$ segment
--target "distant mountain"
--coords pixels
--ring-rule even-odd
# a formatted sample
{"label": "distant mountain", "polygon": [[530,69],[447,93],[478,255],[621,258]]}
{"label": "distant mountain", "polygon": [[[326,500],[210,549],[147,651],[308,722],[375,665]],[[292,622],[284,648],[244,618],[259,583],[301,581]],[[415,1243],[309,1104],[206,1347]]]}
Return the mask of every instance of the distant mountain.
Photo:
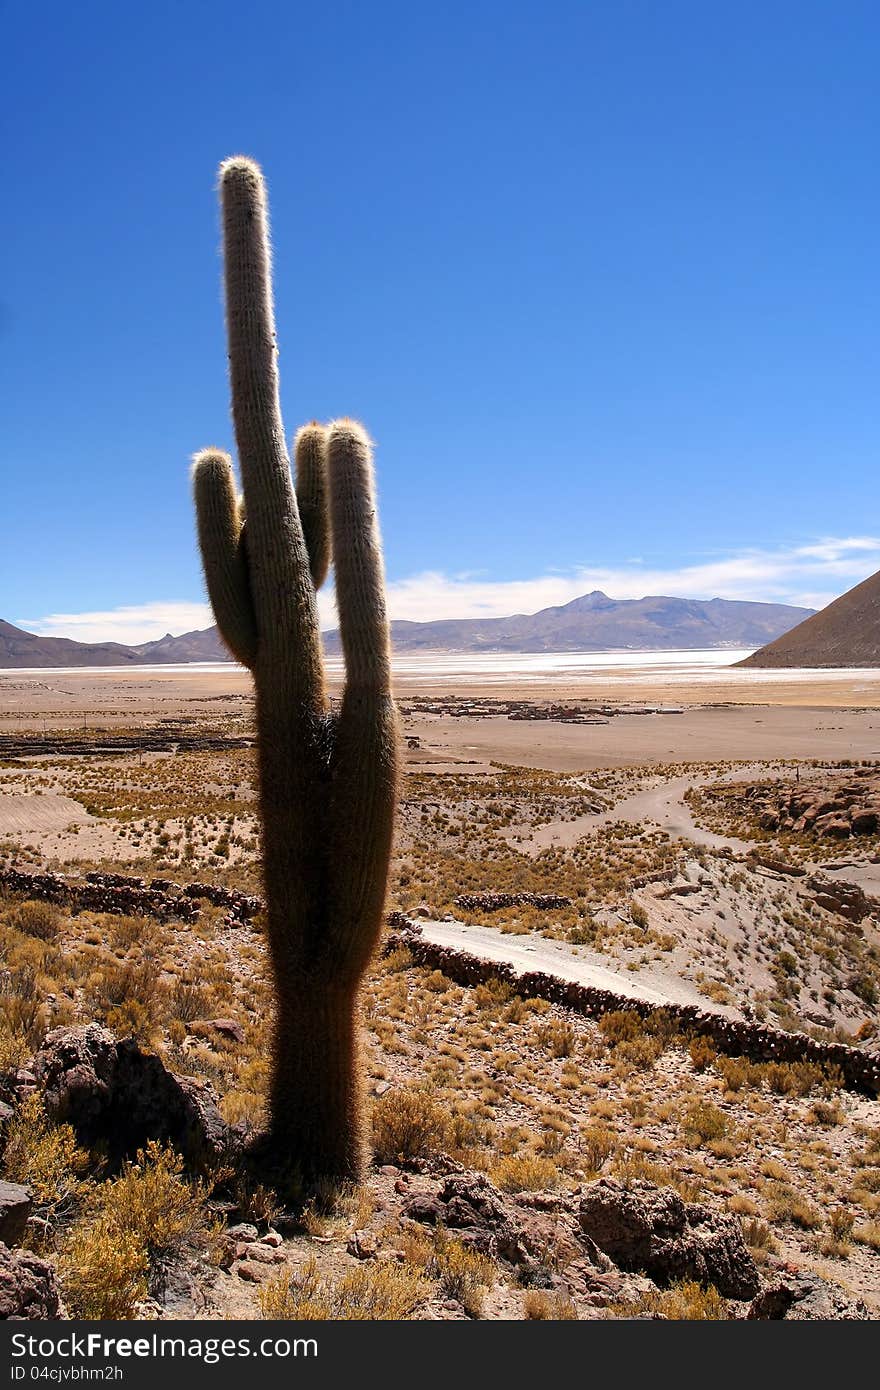
{"label": "distant mountain", "polygon": [[[517,615],[507,618],[444,620],[422,623],[399,621],[392,623],[392,640],[395,651],[446,650],[465,652],[532,652],[626,650],[673,650],[752,647],[773,639],[810,614],[811,610],[781,605],[716,599],[705,601],[653,596],[637,600],[614,600],[598,590],[561,606],[547,608],[531,615]],[[327,652],[339,652],[339,636],[335,632],[325,634]]]}
{"label": "distant mountain", "polygon": [[871,576],[789,631],[737,664],[744,667],[759,668],[805,668],[880,667],[880,571]]}
{"label": "distant mountain", "polygon": [[176,637],[168,632],[163,638],[131,648],[143,662],[152,664],[169,663],[231,661],[231,656],[220,638],[218,628],[214,626],[208,629],[191,631]]}
{"label": "distant mountain", "polygon": [[64,638],[37,636],[0,619],[0,668],[117,666],[137,664],[142,660],[132,648],[116,643],[87,644]]}
{"label": "distant mountain", "polygon": [[[390,630],[395,651],[526,652],[627,650],[644,651],[755,647],[772,641],[811,615],[811,610],[783,605],[716,599],[705,601],[656,596],[635,600],[613,600],[599,590],[565,604],[532,614],[490,619],[456,619],[425,622],[395,621]],[[168,664],[231,660],[215,626],[134,646],[115,644],[83,644],[66,639],[39,637],[0,621],[0,667]],[[338,631],[323,634],[327,654],[338,654],[341,649]]]}

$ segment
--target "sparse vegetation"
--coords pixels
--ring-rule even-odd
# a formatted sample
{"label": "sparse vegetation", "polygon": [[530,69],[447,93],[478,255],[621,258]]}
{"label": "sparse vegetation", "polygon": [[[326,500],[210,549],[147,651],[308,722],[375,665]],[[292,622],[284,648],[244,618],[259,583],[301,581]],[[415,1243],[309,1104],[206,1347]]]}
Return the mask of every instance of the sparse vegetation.
{"label": "sparse vegetation", "polygon": [[[414,1183],[428,1189],[448,1166],[483,1172],[508,1202],[551,1202],[599,1176],[671,1186],[687,1200],[716,1201],[737,1214],[756,1260],[821,1258],[843,1282],[861,1277],[880,1249],[880,1151],[872,1102],[845,1090],[833,1070],[799,1062],[760,1062],[729,1055],[705,1038],[680,1036],[668,1014],[623,1008],[595,1022],[525,994],[501,979],[464,987],[439,970],[422,969],[403,945],[375,963],[364,989],[368,1077],[377,1164],[393,1165],[337,1207],[313,1206],[302,1218],[302,1233],[284,1237],[285,1264],[255,1263],[255,1284],[211,1263],[216,1298],[229,1283],[268,1316],[364,1316],[416,1317],[447,1302],[461,1317],[497,1316],[499,1306],[541,1320],[578,1316],[578,1296],[520,1284],[504,1262],[473,1249],[459,1231],[426,1230],[399,1216]],[[548,850],[529,846],[530,827],[573,822],[586,808],[681,770],[667,769],[574,777],[496,766],[490,774],[412,772],[407,779],[389,906],[481,920],[452,906],[456,894],[489,889],[565,893],[573,905],[551,910],[520,906],[494,915],[496,929],[553,936],[617,965],[680,970],[702,990],[738,996],[747,906],[757,923],[749,948],[766,969],[766,988],[749,996],[757,1014],[799,1027],[801,1004],[820,1011],[825,987],[852,1012],[851,1034],[815,1026],[818,1037],[850,1036],[871,1026],[870,1005],[849,987],[867,958],[865,937],[796,901],[800,878],[778,884],[743,864],[682,847],[626,822]],[[5,996],[0,1028],[0,1069],[25,1063],[49,1027],[93,1019],[134,1034],[176,1071],[212,1082],[225,1117],[257,1128],[265,1122],[270,1002],[262,925],[230,929],[207,901],[195,924],[89,911],[70,913],[9,894],[0,899],[0,960]],[[26,1240],[59,1265],[69,1307],[84,1316],[130,1317],[162,1296],[163,1282],[178,1265],[207,1269],[217,1242],[206,1203],[211,1182],[237,1203],[238,1220],[269,1230],[284,1205],[264,1181],[223,1169],[195,1185],[166,1157],[116,1173],[77,1146],[70,1128],[52,1125],[33,1096],[10,1128],[3,1175],[36,1184],[38,1201]],[[16,787],[57,786],[102,799],[101,833],[122,834],[145,871],[155,847],[188,876],[257,889],[250,752],[236,750],[143,761],[65,759],[0,770]],[[650,884],[633,890],[633,875],[675,875],[686,854],[711,881],[704,900],[688,890],[697,960],[689,968],[686,945]],[[619,1305],[618,1316],[711,1317],[727,1315],[713,1290],[674,1288]],[[124,1224],[120,1207],[147,1210],[160,1187],[170,1220],[181,1202],[181,1231],[144,1238],[146,1219]],[[365,1225],[379,1252],[361,1263],[345,1251],[352,1232]],[[566,1272],[565,1241],[541,1255],[548,1279]],[[240,1039],[213,1026],[225,1019],[240,1030]],[[79,868],[114,868],[115,863],[79,860]],[[226,834],[230,860],[214,853]],[[724,917],[704,905],[714,893]]]}

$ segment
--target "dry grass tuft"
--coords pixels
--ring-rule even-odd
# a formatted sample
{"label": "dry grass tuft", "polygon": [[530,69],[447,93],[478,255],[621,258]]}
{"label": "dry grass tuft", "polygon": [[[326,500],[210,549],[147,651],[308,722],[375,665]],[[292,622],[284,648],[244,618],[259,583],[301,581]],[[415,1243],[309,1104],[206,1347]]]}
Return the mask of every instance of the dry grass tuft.
{"label": "dry grass tuft", "polygon": [[405,1267],[387,1264],[356,1267],[337,1278],[320,1275],[316,1261],[313,1257],[296,1275],[286,1271],[266,1284],[259,1294],[262,1318],[288,1321],[339,1320],[404,1320],[410,1318],[431,1293],[431,1285],[423,1276]]}
{"label": "dry grass tuft", "polygon": [[381,1097],[373,1107],[373,1143],[376,1159],[381,1163],[403,1163],[428,1156],[438,1151],[444,1141],[447,1130],[447,1115],[424,1090],[391,1090]]}

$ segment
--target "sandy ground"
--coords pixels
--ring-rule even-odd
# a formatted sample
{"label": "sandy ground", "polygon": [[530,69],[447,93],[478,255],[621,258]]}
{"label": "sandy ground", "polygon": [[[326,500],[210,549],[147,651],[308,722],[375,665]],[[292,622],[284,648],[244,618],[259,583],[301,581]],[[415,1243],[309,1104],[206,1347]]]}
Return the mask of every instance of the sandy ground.
{"label": "sandy ground", "polygon": [[[442,695],[538,700],[591,699],[622,703],[665,703],[681,713],[620,713],[601,724],[581,725],[488,718],[445,718],[413,713],[406,721],[406,734],[417,735],[430,757],[479,763],[492,760],[559,771],[656,763],[791,758],[871,758],[880,756],[880,671],[866,686],[865,673],[826,679],[773,680],[744,684],[737,678],[751,673],[723,671],[691,687],[659,683],[657,671],[632,671],[622,678],[585,674],[576,686],[534,682],[506,687],[481,684],[478,676],[469,676],[466,684],[443,687]],[[144,720],[213,719],[231,726],[249,721],[252,712],[250,675],[236,668],[148,671],[0,672],[0,731],[140,725]],[[400,680],[396,691],[403,700],[431,692]]]}
{"label": "sandy ground", "polygon": [[62,830],[73,824],[79,825],[88,824],[95,820],[76,800],[60,794],[48,793],[44,794],[4,794],[0,799],[0,835],[14,833],[41,833]]}
{"label": "sandy ground", "polygon": [[136,857],[138,851],[117,837],[113,823],[93,816],[77,801],[61,793],[22,794],[3,791],[0,795],[0,842],[27,844],[39,852],[44,862],[65,861],[70,857],[98,859],[111,857],[120,861]]}
{"label": "sandy ground", "polygon": [[[507,677],[490,671],[457,669],[451,656],[443,673],[433,668],[420,675],[408,668],[395,673],[395,692],[400,696],[458,695],[510,699],[578,699],[711,704],[716,702],[827,707],[880,708],[880,670],[776,672],[716,667],[694,674],[693,668],[630,667]],[[193,702],[227,702],[234,707],[251,696],[252,677],[245,669],[229,665],[131,669],[0,671],[0,710],[8,716],[20,712],[105,713],[115,708],[120,714],[167,705],[166,713],[175,714]],[[326,662],[329,689],[338,691],[344,679],[340,660]]]}
{"label": "sandy ground", "polygon": [[479,719],[454,718],[438,722],[414,716],[406,724],[406,734],[416,734],[430,751],[478,761],[485,759],[557,771],[654,764],[734,760],[819,759],[837,760],[880,757],[880,710],[830,710],[814,707],[690,707],[677,714],[618,714],[603,725],[576,725],[538,721],[511,721],[503,717]]}

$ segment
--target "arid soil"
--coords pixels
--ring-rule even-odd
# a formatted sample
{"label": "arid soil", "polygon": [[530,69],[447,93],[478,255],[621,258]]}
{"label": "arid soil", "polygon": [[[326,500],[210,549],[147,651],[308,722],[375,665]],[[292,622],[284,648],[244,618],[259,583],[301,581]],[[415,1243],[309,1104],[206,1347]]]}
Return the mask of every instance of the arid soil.
{"label": "arid soil", "polygon": [[[597,1181],[667,1188],[736,1218],[765,1288],[782,1279],[822,1277],[803,1306],[819,1307],[830,1287],[880,1313],[880,1107],[819,1067],[747,1062],[624,1013],[593,1021],[506,987],[464,986],[413,962],[404,948],[377,963],[366,997],[377,1165],[366,1188],[295,1213],[241,1175],[203,1174],[197,1189],[169,1152],[149,1154],[129,1185],[150,1179],[183,1214],[165,1253],[131,1257],[129,1312],[119,1310],[101,1280],[120,1191],[50,1123],[27,1111],[0,1175],[38,1191],[25,1241],[60,1272],[62,1293],[85,1316],[279,1316],[532,1317],[745,1316],[749,1302],[720,1295],[709,1277],[654,1279],[591,1254],[578,1213]],[[828,791],[880,778],[880,710],[850,683],[793,686],[741,687],[766,703],[734,703],[732,687],[664,690],[653,672],[636,689],[606,686],[400,690],[407,758],[388,907],[419,920],[428,939],[616,989],[623,998],[690,1003],[854,1046],[876,1047],[880,1022],[880,833],[830,837],[767,818],[798,787]],[[113,871],[259,891],[249,679],[242,673],[85,673],[0,676],[0,735],[16,741],[0,758],[0,861],[29,870]],[[89,911],[77,914],[0,899],[0,947],[10,1000],[0,1033],[0,1069],[25,1065],[48,1028],[97,1022],[157,1053],[172,1071],[210,1082],[226,1123],[260,1125],[271,1007],[259,923],[231,926],[207,903],[195,925]],[[449,1232],[444,1184],[464,1173],[470,1201],[488,1178],[495,1228],[474,1241]],[[105,731],[126,736],[127,751],[103,749]],[[498,909],[479,896],[494,891],[514,901]],[[504,1245],[514,1226],[525,1244]]]}

